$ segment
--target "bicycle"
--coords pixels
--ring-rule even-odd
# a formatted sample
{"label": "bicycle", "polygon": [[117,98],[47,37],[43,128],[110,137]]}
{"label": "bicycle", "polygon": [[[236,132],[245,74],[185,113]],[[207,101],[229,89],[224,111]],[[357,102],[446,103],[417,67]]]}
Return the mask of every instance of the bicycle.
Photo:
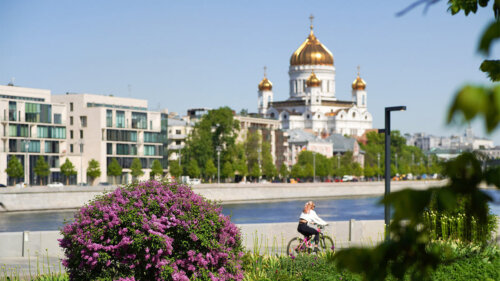
{"label": "bicycle", "polygon": [[[290,240],[287,246],[287,255],[294,255],[302,253],[308,253],[308,254],[312,253],[315,247],[314,246],[310,236],[304,236],[304,238],[300,237],[295,237]],[[319,236],[319,240],[318,251],[323,252],[331,251],[335,251],[335,246],[332,238],[327,235],[323,234],[324,226],[319,225],[318,228]]]}

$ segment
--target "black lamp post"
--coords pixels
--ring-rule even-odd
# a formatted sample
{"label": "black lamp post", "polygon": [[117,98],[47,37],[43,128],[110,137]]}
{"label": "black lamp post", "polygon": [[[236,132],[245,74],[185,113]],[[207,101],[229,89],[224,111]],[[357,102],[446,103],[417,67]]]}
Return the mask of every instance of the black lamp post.
{"label": "black lamp post", "polygon": [[[391,111],[406,111],[406,106],[397,106],[393,107],[385,107],[385,127],[384,131],[385,135],[385,196],[388,196],[390,193],[390,185],[391,177],[390,179],[391,165],[391,154],[390,147],[391,139],[390,134],[391,130],[390,125],[390,115]],[[387,202],[385,205],[385,222],[386,232],[385,239],[386,241],[390,239],[389,229],[390,219],[390,206]]]}

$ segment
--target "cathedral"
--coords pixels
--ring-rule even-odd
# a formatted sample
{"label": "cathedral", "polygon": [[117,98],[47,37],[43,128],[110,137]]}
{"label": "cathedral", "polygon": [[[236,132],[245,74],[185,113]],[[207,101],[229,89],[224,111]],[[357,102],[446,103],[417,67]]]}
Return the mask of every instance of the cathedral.
{"label": "cathedral", "polygon": [[291,56],[289,71],[289,84],[290,90],[288,99],[283,101],[273,101],[272,84],[264,72],[264,77],[258,86],[258,111],[260,115],[280,121],[284,130],[300,129],[311,130],[317,135],[326,136],[336,133],[355,137],[360,136],[368,129],[372,129],[372,116],[367,109],[367,100],[366,83],[359,75],[359,67],[357,76],[352,85],[351,100],[339,100],[336,95],[335,86],[335,69],[333,55],[317,38],[314,34],[311,15],[310,33],[307,38]]}

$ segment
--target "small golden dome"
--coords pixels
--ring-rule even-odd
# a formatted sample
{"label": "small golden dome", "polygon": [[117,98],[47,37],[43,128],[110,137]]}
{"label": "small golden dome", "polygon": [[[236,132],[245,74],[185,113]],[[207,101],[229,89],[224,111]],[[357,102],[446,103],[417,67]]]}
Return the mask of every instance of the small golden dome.
{"label": "small golden dome", "polygon": [[309,87],[319,87],[321,84],[321,80],[319,80],[313,71],[309,77],[306,82],[306,85]]}
{"label": "small golden dome", "polygon": [[352,85],[352,89],[355,90],[365,90],[366,86],[366,82],[361,78],[360,79],[359,73],[357,77],[353,82]]}
{"label": "small golden dome", "polygon": [[327,49],[327,47],[320,43],[314,34],[313,30],[312,19],[313,18],[311,15],[311,29],[310,33],[308,37],[292,55],[290,62],[291,65],[329,65],[333,66],[334,61],[332,53]]}
{"label": "small golden dome", "polygon": [[258,87],[259,91],[271,91],[272,89],[272,84],[265,76],[259,84]]}

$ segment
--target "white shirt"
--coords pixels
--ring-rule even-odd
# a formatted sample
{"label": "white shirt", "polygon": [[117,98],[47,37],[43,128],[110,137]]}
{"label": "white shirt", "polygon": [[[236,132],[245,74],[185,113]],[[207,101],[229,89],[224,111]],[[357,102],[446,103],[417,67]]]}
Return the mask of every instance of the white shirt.
{"label": "white shirt", "polygon": [[300,219],[306,220],[309,223],[313,222],[320,225],[325,225],[327,224],[325,221],[318,217],[318,216],[314,210],[309,210],[309,213],[306,213],[302,212],[299,218]]}

